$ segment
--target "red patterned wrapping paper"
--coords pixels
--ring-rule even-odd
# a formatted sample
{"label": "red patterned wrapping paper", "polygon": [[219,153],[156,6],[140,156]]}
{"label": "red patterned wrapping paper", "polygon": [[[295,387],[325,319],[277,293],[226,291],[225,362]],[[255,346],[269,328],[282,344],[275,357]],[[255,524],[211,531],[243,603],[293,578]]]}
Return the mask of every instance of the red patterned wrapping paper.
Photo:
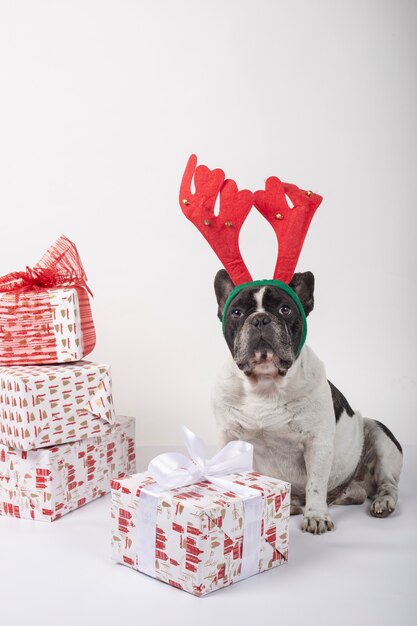
{"label": "red patterned wrapping paper", "polygon": [[0,365],[63,363],[79,360],[94,350],[96,336],[87,289],[86,276],[75,245],[62,235],[49,249],[34,268],[27,268],[26,272],[15,272],[0,278]]}
{"label": "red patterned wrapping paper", "polygon": [[17,294],[13,293],[0,293],[0,364],[20,364],[57,363],[77,361],[90,353],[94,349],[96,338],[88,295],[82,288],[60,288]]}
{"label": "red patterned wrapping paper", "polygon": [[76,363],[51,366],[44,365],[0,367],[0,443],[21,450],[26,450],[60,444],[103,434],[110,429],[115,420],[115,416],[112,395],[110,366],[86,361]]}
{"label": "red patterned wrapping paper", "polygon": [[[203,595],[238,581],[242,564],[243,528],[245,523],[243,498],[204,480],[204,482],[163,492],[158,498],[155,555],[155,570],[157,579],[198,596]],[[290,487],[288,483],[252,472],[228,476],[235,483],[257,489],[263,498],[259,561],[259,572],[281,565],[288,560],[288,536],[290,505]],[[143,473],[112,481],[112,545],[113,559],[138,571],[141,547],[138,543],[137,520],[136,516],[142,489],[156,482],[148,475]]]}
{"label": "red patterned wrapping paper", "polygon": [[19,451],[0,445],[0,514],[40,521],[52,521],[109,492],[111,478],[120,477],[135,471],[135,418],[117,416],[117,422],[107,434],[101,436],[34,451]]}

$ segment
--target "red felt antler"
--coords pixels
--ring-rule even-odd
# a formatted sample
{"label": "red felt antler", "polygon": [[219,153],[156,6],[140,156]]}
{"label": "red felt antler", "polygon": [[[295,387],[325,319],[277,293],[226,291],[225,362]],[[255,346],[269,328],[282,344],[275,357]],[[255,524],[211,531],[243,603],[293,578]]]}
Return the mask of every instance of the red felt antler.
{"label": "red felt antler", "polygon": [[[288,284],[292,279],[305,237],[314,213],[322,201],[322,197],[309,191],[300,190],[297,186],[282,182],[276,177],[271,177],[266,180],[265,190],[256,191],[254,195],[254,205],[273,227],[278,241],[278,255],[273,278]],[[293,208],[288,205],[286,195],[290,198]]]}
{"label": "red felt antler", "polygon": [[[184,214],[198,229],[204,236],[215,252],[229,274],[235,285],[253,280],[241,256],[238,242],[240,230],[253,204],[253,193],[247,189],[239,191],[235,182],[229,179],[225,180],[225,173],[220,169],[211,170],[203,165],[197,166],[197,158],[194,154],[190,156],[181,183],[179,201]],[[216,200],[220,193],[220,209],[218,217],[213,213]],[[194,177],[195,194],[191,190],[191,183]]]}

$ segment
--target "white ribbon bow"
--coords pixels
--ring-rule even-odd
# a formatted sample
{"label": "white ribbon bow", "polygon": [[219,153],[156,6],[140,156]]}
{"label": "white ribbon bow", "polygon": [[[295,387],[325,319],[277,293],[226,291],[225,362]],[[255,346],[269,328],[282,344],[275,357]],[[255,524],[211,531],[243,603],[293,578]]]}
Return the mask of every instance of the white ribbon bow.
{"label": "white ribbon bow", "polygon": [[[183,434],[189,457],[179,453],[165,453],[156,457],[149,463],[148,472],[160,486],[167,490],[185,486],[199,482],[203,480],[208,480],[220,486],[230,487],[230,481],[223,481],[217,477],[253,470],[253,445],[240,440],[230,442],[210,459],[206,459],[205,446],[204,441],[183,425]],[[233,491],[240,491],[238,488]]]}

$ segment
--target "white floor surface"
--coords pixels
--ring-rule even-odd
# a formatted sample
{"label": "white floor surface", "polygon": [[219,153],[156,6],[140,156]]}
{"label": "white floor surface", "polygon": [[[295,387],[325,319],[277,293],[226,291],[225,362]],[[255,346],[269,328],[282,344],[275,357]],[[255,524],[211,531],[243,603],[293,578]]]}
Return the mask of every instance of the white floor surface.
{"label": "white floor surface", "polygon": [[[301,625],[406,626],[417,623],[417,500],[416,493],[417,447],[406,447],[400,503],[394,516],[383,520],[371,518],[366,512],[369,505],[331,508],[337,531],[321,536],[312,536],[299,531],[301,516],[291,518],[289,563],[201,598],[197,598],[110,561],[110,496],[97,500],[51,524],[0,517],[0,626],[118,626],[124,624],[147,626],[173,625],[220,626],[231,624],[242,626],[268,624]],[[148,459],[161,450],[139,449],[138,469],[145,469]]]}

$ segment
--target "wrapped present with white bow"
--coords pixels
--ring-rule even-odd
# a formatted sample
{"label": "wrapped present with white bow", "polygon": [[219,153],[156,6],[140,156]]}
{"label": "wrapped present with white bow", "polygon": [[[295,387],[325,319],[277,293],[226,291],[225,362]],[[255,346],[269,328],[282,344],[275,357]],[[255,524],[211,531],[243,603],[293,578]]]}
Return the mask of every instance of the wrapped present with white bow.
{"label": "wrapped present with white bow", "polygon": [[0,367],[0,443],[21,450],[29,450],[61,444],[104,434],[110,430],[115,421],[110,366],[86,361],[81,361],[76,363],[55,365],[56,366],[41,365]]}
{"label": "wrapped present with white bow", "polygon": [[114,560],[197,596],[203,595],[284,563],[288,560],[288,531],[290,508],[290,485],[280,480],[258,474],[252,470],[253,446],[242,441],[229,442],[214,458],[206,460],[203,441],[184,428],[184,435],[190,458],[178,453],[169,453],[158,456],[150,463],[147,472],[112,481],[112,551]]}
{"label": "wrapped present with white bow", "polygon": [[111,479],[124,476],[135,471],[135,420],[131,417],[117,416],[115,425],[104,435],[37,450],[21,451],[0,444],[0,514],[39,521],[51,522],[109,492]]}

